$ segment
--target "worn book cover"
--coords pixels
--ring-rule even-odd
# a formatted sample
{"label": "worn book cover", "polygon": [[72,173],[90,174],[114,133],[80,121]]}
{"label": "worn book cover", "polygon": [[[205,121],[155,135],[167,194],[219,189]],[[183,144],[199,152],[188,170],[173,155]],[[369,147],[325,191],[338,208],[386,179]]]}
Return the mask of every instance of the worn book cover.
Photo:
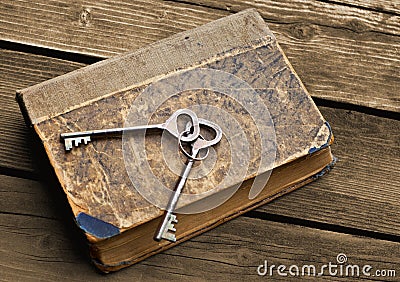
{"label": "worn book cover", "polygon": [[[96,263],[105,271],[118,269],[176,244],[317,178],[325,172],[333,161],[329,147],[333,139],[330,127],[320,113],[265,23],[255,10],[247,10],[186,32],[180,33],[141,49],[97,63],[17,92],[17,98],[24,116],[41,140],[70,205],[77,224],[85,233],[92,247],[92,254]],[[140,226],[155,226],[162,214],[171,190],[175,187],[186,159],[180,151],[176,138],[162,132],[142,135],[133,133],[97,139],[66,151],[64,143],[60,141],[60,133],[148,124],[163,123],[177,109],[190,108],[199,117],[216,123],[223,129],[223,137],[220,143],[210,148],[209,157],[203,161],[198,161],[179,201],[177,214],[183,218],[176,226],[177,243],[153,241],[152,227],[145,228]],[[126,255],[105,255],[103,247],[112,254],[110,244],[115,238],[136,243],[124,251]],[[320,156],[325,156],[311,169],[311,159],[316,160]],[[233,203],[230,198],[241,196]]]}

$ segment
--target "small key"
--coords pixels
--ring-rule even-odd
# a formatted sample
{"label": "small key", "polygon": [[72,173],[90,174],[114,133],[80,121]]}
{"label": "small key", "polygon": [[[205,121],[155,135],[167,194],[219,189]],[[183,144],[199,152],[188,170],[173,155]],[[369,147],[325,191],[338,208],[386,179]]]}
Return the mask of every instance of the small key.
{"label": "small key", "polygon": [[[176,241],[175,231],[176,232],[175,226],[178,222],[177,216],[173,213],[185,184],[187,180],[194,163],[194,161],[198,159],[197,156],[200,150],[207,149],[212,146],[220,142],[222,135],[222,129],[218,125],[206,120],[201,120],[203,125],[210,127],[215,133],[214,139],[210,140],[206,140],[200,135],[192,145],[192,150],[191,155],[184,151],[188,158],[188,162],[183,172],[180,180],[177,186],[170,199],[165,212],[164,217],[155,235],[154,239],[157,241],[164,239],[174,242]],[[179,141],[183,141],[181,138]]]}
{"label": "small key", "polygon": [[[107,136],[111,135],[120,134],[124,132],[140,130],[148,130],[152,129],[165,130],[177,138],[181,136],[181,140],[185,142],[190,142],[196,140],[200,133],[200,129],[199,120],[194,112],[188,109],[179,109],[173,114],[171,116],[165,123],[152,125],[148,125],[120,128],[105,129],[86,131],[81,132],[61,133],[61,140],[64,141],[65,149],[66,151],[70,151],[74,146],[78,147],[82,143],[86,145],[90,142],[92,137],[96,137]],[[192,130],[191,132],[184,136],[179,132],[178,125],[178,117],[182,115],[189,116]]]}

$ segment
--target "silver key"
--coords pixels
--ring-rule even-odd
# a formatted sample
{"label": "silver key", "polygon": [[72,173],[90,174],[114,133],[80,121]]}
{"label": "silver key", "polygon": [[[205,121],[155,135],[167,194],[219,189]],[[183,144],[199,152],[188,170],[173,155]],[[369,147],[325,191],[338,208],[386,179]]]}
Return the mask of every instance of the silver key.
{"label": "silver key", "polygon": [[[175,243],[176,239],[175,233],[176,231],[175,226],[178,222],[177,216],[173,213],[185,184],[189,176],[191,170],[193,166],[195,160],[198,160],[197,156],[200,150],[207,149],[212,146],[220,142],[222,135],[222,129],[218,125],[206,120],[200,119],[199,118],[200,124],[205,125],[211,128],[215,133],[214,139],[210,140],[206,140],[200,135],[192,145],[192,151],[189,155],[184,149],[183,151],[188,157],[188,162],[183,172],[180,180],[168,203],[163,219],[155,235],[154,239],[158,241],[165,239]],[[181,138],[179,141],[183,141]]]}
{"label": "silver key", "polygon": [[[165,123],[152,125],[148,125],[120,128],[94,130],[78,132],[62,133],[61,136],[61,140],[64,141],[65,149],[66,151],[70,151],[74,146],[78,147],[82,143],[86,145],[90,142],[92,137],[96,137],[107,136],[111,135],[120,134],[124,132],[140,130],[148,130],[152,129],[165,130],[177,138],[181,138],[182,141],[186,142],[190,142],[196,140],[200,133],[200,129],[199,120],[194,112],[188,109],[179,109],[173,114],[171,116]],[[178,128],[178,117],[183,115],[190,116],[190,123],[192,126],[192,131],[184,135],[182,135]]]}

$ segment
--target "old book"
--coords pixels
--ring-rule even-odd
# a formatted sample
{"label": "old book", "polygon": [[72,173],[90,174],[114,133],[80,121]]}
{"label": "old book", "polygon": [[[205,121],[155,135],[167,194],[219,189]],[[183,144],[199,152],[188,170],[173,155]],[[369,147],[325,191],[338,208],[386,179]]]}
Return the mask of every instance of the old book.
{"label": "old book", "polygon": [[[277,43],[275,37],[255,10],[247,10],[186,32],[180,33],[136,51],[100,62],[20,91],[17,98],[24,116],[41,140],[72,210],[76,223],[86,235],[94,263],[104,272],[120,269],[173,246],[310,182],[327,172],[334,162],[329,146],[333,140],[330,127],[320,113]],[[185,158],[179,151],[176,138],[163,134],[146,134],[141,148],[134,133],[94,140],[67,153],[60,139],[60,133],[118,127],[141,123],[163,123],[175,110],[189,107],[201,118],[206,118],[220,125],[224,132],[221,142],[212,148],[209,159],[197,163],[193,173],[199,176],[188,180],[185,186],[184,195],[179,201],[176,242],[154,241],[153,237],[164,210],[152,200],[167,204],[168,194],[160,186],[173,190],[179,178],[176,168],[183,167]]]}

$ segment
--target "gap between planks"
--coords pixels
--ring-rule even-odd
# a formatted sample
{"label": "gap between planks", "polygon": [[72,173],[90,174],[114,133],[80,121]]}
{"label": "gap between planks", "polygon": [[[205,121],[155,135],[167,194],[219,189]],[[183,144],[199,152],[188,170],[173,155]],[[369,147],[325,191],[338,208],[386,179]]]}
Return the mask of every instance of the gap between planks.
{"label": "gap between planks", "polygon": [[382,13],[387,13],[393,15],[400,15],[400,2],[396,1],[388,0],[367,0],[369,1],[361,0],[320,0],[318,1],[324,2],[328,2],[336,4],[345,5],[355,8],[359,8]]}
{"label": "gap between planks", "polygon": [[[341,22],[338,20],[340,17],[344,18],[351,14],[358,18],[365,19],[372,18],[379,19],[379,17],[375,18],[374,16],[381,14],[387,14],[390,16],[396,16],[400,15],[400,4],[390,0],[371,0],[367,1],[357,0],[319,0],[315,1],[299,0],[290,1],[282,0],[274,1],[270,0],[256,1],[234,0],[170,0],[174,2],[189,4],[226,11],[235,12],[248,8],[257,8],[265,18],[270,18],[264,15],[269,15],[275,18],[274,13],[277,9],[285,9],[290,11],[289,14],[291,15],[297,12],[307,11],[314,15],[318,15],[318,12],[327,12],[323,10],[329,10],[328,21],[324,24],[329,24],[336,23],[337,26],[346,26],[346,22]],[[357,26],[351,26],[353,30],[358,31]],[[360,16],[364,10],[364,15],[360,17]],[[364,18],[365,14],[370,16]]]}
{"label": "gap between planks", "polygon": [[[394,170],[393,163],[397,163],[400,159],[399,144],[400,121],[378,117],[347,110],[320,107],[324,116],[332,125],[336,140],[333,146],[333,152],[339,159],[337,166],[332,172],[321,180],[295,192],[267,206],[264,212],[325,223],[396,235],[400,234],[399,209],[399,174]],[[0,89],[0,102],[4,110],[0,112],[0,127],[3,131],[0,135],[0,143],[3,149],[0,153],[0,166],[17,171],[26,171],[33,173],[39,171],[38,161],[47,158],[43,155],[33,158],[32,154],[36,154],[32,144],[33,140],[29,134],[14,98],[13,88],[21,88],[77,68],[84,65],[45,57],[1,50],[0,70],[4,75],[0,75],[0,82],[6,86]]]}
{"label": "gap between planks", "polygon": [[[269,264],[300,265],[313,264],[320,267],[329,262],[336,263],[336,257],[340,252],[347,255],[349,264],[372,265],[374,269],[394,269],[398,272],[400,249],[398,243],[361,237],[257,219],[240,217],[155,256],[151,257],[140,263],[108,276],[99,275],[90,264],[85,247],[80,242],[79,235],[71,231],[71,226],[64,217],[61,222],[44,218],[5,214],[0,214],[0,224],[4,235],[0,239],[0,267],[3,279],[13,280],[46,281],[54,281],[54,279],[67,279],[71,281],[86,281],[94,279],[101,281],[108,279],[115,281],[136,280],[153,281],[157,279],[187,280],[191,277],[201,277],[204,281],[217,279],[230,280],[257,279],[257,266],[267,260]],[[324,278],[341,281],[344,277],[330,277],[325,274]],[[275,274],[274,280],[287,280],[287,277],[280,277]]]}
{"label": "gap between planks", "polygon": [[[0,102],[2,106],[2,110],[0,113],[0,128],[4,131],[0,136],[0,142],[4,149],[0,153],[0,166],[16,170],[21,169],[25,171],[34,172],[34,166],[30,144],[32,140],[26,129],[18,106],[15,100],[15,91],[57,76],[84,66],[85,64],[72,62],[14,51],[0,50]],[[391,92],[391,87],[398,88],[395,82],[388,85],[387,91],[392,93],[399,93],[395,91]],[[335,107],[335,103],[330,105],[329,100],[324,100],[323,105]],[[317,72],[317,65],[314,70]],[[385,113],[381,109],[381,113]]]}
{"label": "gap between planks", "polygon": [[[117,1],[112,5],[105,1],[92,1],[68,3],[56,0],[50,3],[44,1],[6,1],[0,5],[0,38],[7,41],[99,57],[107,57],[127,51],[136,49],[181,31],[186,30],[250,7],[256,7],[269,24],[298,73],[313,96],[336,101],[396,112],[400,112],[400,102],[395,93],[399,93],[400,85],[397,75],[400,71],[398,51],[400,47],[400,23],[399,16],[357,8],[359,1],[354,1],[355,5],[351,6],[349,0],[344,1],[347,5],[341,5],[336,2],[322,1],[289,0],[253,2],[239,0],[221,1],[212,0],[200,1],[173,2],[154,0],[149,2],[139,1],[128,3]],[[366,1],[368,6],[396,8],[387,1]]]}
{"label": "gap between planks", "polygon": [[[334,169],[327,175],[317,181],[257,209],[258,212],[268,215],[272,214],[286,217],[315,222],[316,226],[320,223],[355,229],[378,233],[396,236],[400,236],[400,193],[399,188],[400,176],[392,165],[399,162],[400,156],[400,121],[371,116],[366,114],[344,110],[319,107],[322,113],[332,126],[336,141],[332,147],[333,153],[339,159]],[[37,200],[15,198],[7,203],[16,205],[8,207],[7,212],[26,214],[26,210],[20,210],[20,207],[29,206]],[[2,181],[3,192],[13,195],[22,195],[14,193],[15,185]],[[52,174],[50,168],[42,168],[42,173],[46,175]],[[52,187],[61,190],[54,180]],[[30,203],[20,206],[25,200]],[[49,198],[41,195],[40,200]],[[45,181],[49,183],[49,177],[47,177]],[[35,186],[42,190],[41,186]],[[45,207],[46,203],[40,206]]]}

